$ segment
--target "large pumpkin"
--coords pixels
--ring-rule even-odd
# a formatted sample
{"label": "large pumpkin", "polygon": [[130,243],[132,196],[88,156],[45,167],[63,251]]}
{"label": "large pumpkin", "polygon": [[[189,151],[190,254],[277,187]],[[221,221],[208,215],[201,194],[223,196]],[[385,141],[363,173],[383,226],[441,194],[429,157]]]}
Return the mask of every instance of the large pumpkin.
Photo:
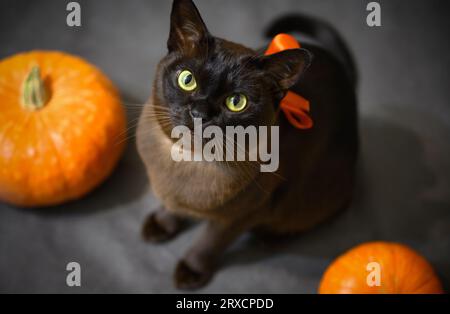
{"label": "large pumpkin", "polygon": [[[421,256],[411,249],[401,244],[382,242],[371,242],[357,246],[339,257],[329,266],[322,278],[319,289],[319,293],[332,294],[380,294],[384,293],[393,294],[399,294],[403,293],[412,294],[434,294],[443,292],[441,284],[435,273],[429,263]],[[378,269],[379,271],[379,282],[374,280]]]}
{"label": "large pumpkin", "polygon": [[98,69],[79,58],[62,52],[34,51],[15,55],[0,61],[0,200],[19,206],[29,207],[53,205],[81,197],[98,185],[111,173],[123,151],[126,122],[125,114],[117,92],[113,85]]}

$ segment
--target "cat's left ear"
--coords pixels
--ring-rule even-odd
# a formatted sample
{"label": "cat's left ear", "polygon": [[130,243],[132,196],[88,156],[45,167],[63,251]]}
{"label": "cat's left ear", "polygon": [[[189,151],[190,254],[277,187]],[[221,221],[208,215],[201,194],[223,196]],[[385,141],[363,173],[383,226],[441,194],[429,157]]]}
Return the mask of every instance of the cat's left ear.
{"label": "cat's left ear", "polygon": [[277,53],[261,57],[259,61],[265,71],[269,72],[277,81],[278,85],[282,90],[286,90],[293,86],[298,81],[300,77],[309,66],[311,64],[313,56],[307,49],[289,49],[288,50],[284,50]]}
{"label": "cat's left ear", "polygon": [[169,52],[176,51],[182,52],[188,55],[194,54],[196,49],[200,48],[208,44],[208,40],[210,36],[208,31],[201,17],[199,12],[194,4],[191,0],[174,0],[172,8],[171,17],[170,33],[167,45]]}

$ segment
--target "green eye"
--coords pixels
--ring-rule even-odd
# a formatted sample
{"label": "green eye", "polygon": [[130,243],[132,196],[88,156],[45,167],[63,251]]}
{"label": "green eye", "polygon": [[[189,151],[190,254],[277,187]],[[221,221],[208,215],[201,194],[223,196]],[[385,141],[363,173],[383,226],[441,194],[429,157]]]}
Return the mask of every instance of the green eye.
{"label": "green eye", "polygon": [[227,107],[230,111],[237,112],[239,112],[245,109],[247,104],[247,98],[245,95],[241,94],[237,94],[227,97],[226,102],[225,102]]}
{"label": "green eye", "polygon": [[178,79],[178,84],[180,88],[186,91],[190,91],[194,90],[197,86],[197,84],[194,75],[188,70],[184,70],[179,74]]}

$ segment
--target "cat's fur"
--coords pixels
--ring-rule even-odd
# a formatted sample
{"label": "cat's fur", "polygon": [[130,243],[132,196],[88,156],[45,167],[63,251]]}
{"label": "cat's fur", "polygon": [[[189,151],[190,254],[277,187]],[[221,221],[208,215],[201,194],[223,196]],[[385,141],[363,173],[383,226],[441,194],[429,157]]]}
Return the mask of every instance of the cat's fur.
{"label": "cat's fur", "polygon": [[[175,0],[171,16],[171,28],[168,44],[169,53],[158,64],[152,95],[141,115],[137,132],[137,142],[140,155],[145,164],[154,194],[161,200],[162,206],[150,215],[143,227],[144,238],[153,241],[168,240],[182,228],[183,217],[194,217],[206,220],[204,232],[180,261],[175,272],[175,284],[181,288],[198,288],[209,280],[222,253],[239,235],[253,228],[282,233],[300,232],[312,227],[349,204],[352,194],[357,148],[357,121],[355,89],[351,66],[322,47],[314,45],[302,45],[305,49],[290,50],[267,57],[244,46],[211,36],[191,0]],[[231,163],[199,161],[173,162],[170,153],[173,141],[170,137],[171,128],[180,124],[192,126],[192,109],[201,111],[202,116],[215,125],[280,125],[280,166],[276,173],[262,173],[255,162],[237,162]],[[291,126],[277,107],[288,88],[310,100],[314,128],[301,131]],[[223,99],[235,90],[244,93],[249,97],[249,107],[243,113],[230,113],[224,108]],[[184,68],[191,68],[199,84],[198,91],[189,94],[176,88],[176,72]],[[275,23],[274,30],[284,23]]]}

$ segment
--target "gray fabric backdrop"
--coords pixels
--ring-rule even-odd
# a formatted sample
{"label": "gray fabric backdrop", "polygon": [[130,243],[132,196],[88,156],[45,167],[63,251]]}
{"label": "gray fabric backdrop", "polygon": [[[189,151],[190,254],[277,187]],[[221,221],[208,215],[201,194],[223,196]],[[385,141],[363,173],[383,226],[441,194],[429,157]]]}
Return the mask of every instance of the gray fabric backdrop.
{"label": "gray fabric backdrop", "polygon": [[[447,289],[450,283],[450,142],[449,74],[450,62],[448,1],[382,1],[382,28],[368,28],[365,23],[367,1],[299,0],[234,1],[198,0],[197,4],[212,33],[254,47],[263,45],[262,30],[274,18],[282,13],[301,11],[326,19],[340,30],[354,52],[361,77],[359,92],[362,149],[359,167],[359,182],[355,200],[351,208],[315,230],[290,240],[266,241],[249,236],[242,238],[225,256],[223,268],[208,286],[198,292],[278,292],[315,293],[322,273],[333,258],[355,244],[377,239],[397,241],[410,245],[427,257],[437,270]],[[197,226],[166,245],[148,245],[140,240],[139,233],[144,217],[159,204],[151,192],[132,140],[125,155],[113,176],[101,187],[82,200],[52,209],[24,210],[0,204],[0,292],[175,292],[171,278],[175,263],[199,231]],[[82,28],[67,28],[65,5],[70,1],[19,1],[1,0],[0,5],[0,58],[29,49],[58,49],[80,55],[99,66],[119,86],[127,103],[142,103],[149,95],[155,66],[165,51],[171,1],[132,0],[128,1],[80,1],[82,8]],[[65,283],[66,263],[76,261],[82,265],[82,288],[68,288]],[[129,111],[131,118],[137,113]]]}

